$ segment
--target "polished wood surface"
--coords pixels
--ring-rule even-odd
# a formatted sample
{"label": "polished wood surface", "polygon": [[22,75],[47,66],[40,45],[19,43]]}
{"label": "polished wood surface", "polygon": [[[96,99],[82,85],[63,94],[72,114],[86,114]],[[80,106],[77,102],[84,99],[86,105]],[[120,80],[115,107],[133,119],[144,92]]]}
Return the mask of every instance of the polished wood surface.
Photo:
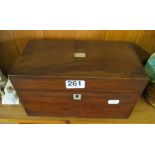
{"label": "polished wood surface", "polygon": [[[87,117],[85,116],[92,117],[128,117],[133,107],[141,93],[147,81],[146,79],[142,80],[126,79],[127,80],[119,79],[109,79],[111,78],[100,80],[102,79],[89,79],[81,78],[86,81],[87,87],[81,90],[69,90],[65,89],[65,79],[61,78],[54,79],[56,78],[47,78],[49,79],[44,78],[40,79],[35,78],[20,78],[15,76],[10,78],[26,110],[30,115],[61,116],[74,115],[72,116]],[[119,98],[121,103],[117,106],[111,106],[107,105],[107,100],[110,98]],[[82,99],[80,102],[74,101],[73,102],[72,95],[75,93],[82,94]]]}
{"label": "polished wood surface", "polygon": [[[81,93],[82,95],[82,100],[80,101],[76,101],[72,99],[73,93],[74,92],[55,92],[57,93],[50,92],[46,92],[22,91],[18,91],[18,93],[20,97],[24,107],[28,114],[32,116],[47,116],[64,117],[68,116],[77,117],[99,118],[127,118],[130,114],[137,100],[138,96],[138,95],[133,93],[129,94],[123,93],[91,93],[85,92]],[[107,102],[109,99],[113,99],[113,98],[121,100],[119,101],[121,102],[117,105],[108,105]],[[77,90],[76,93],[78,93]]]}
{"label": "polished wood surface", "polygon": [[[107,77],[101,78],[83,78],[83,77],[81,78],[87,82],[85,89],[80,89],[80,93],[81,92],[87,91],[94,92],[119,92],[136,93],[140,92],[143,88],[145,83],[147,80],[148,79],[144,77],[138,79],[118,78]],[[77,80],[77,77],[33,77],[29,76],[25,77],[21,76],[15,76],[10,75],[10,78],[13,84],[15,89],[21,91],[54,91],[58,92],[59,91],[68,92],[68,91],[72,92],[76,91],[73,89],[69,89],[71,90],[66,89],[65,85],[65,81],[69,79],[67,78],[71,78],[73,80]],[[76,89],[77,93],[79,90],[79,89]]]}
{"label": "polished wood surface", "polygon": [[29,116],[26,114],[24,109],[22,105],[4,105],[0,104],[0,123],[29,123],[29,124],[34,123],[38,123],[61,124],[67,123],[76,124],[155,124],[155,108],[154,108],[150,105],[142,98],[137,102],[137,103],[128,119],[117,119],[97,118],[85,118],[65,117],[43,117],[33,116]]}
{"label": "polished wood surface", "polygon": [[[35,76],[61,76],[66,77],[64,76],[96,77],[106,77],[104,76],[111,77],[127,77],[129,78],[134,76],[134,78],[139,77],[146,76],[144,70],[140,61],[136,53],[135,45],[131,43],[125,42],[98,41],[77,41],[71,40],[67,41],[61,40],[31,40],[24,49],[21,57],[17,61],[12,69],[11,68],[10,75],[16,74],[14,75],[18,76],[22,75]],[[75,58],[73,53],[86,53],[86,58]]]}
{"label": "polished wood surface", "polygon": [[[127,118],[131,112],[138,98],[141,94],[148,80],[144,68],[139,59],[136,53],[137,48],[132,43],[126,42],[99,41],[57,40],[32,40],[27,45],[22,53],[21,57],[19,58],[10,71],[9,77],[27,113],[34,116],[63,116],[86,117],[121,118]],[[86,89],[71,89],[69,90],[65,88],[65,81],[69,79],[74,80],[80,79],[86,81]],[[110,105],[107,103],[109,99],[119,99],[120,103],[117,105]],[[86,58],[75,58],[73,53],[79,53],[82,52],[86,53]],[[72,99],[73,94],[82,94],[82,100],[76,101]]]}
{"label": "polished wood surface", "polygon": [[101,30],[48,30],[42,31],[44,30],[15,30],[11,31],[5,30],[1,30],[0,33],[0,42],[4,45],[4,49],[5,53],[2,53],[3,61],[0,61],[2,67],[1,69],[5,71],[7,73],[11,66],[17,59],[20,54],[21,54],[23,49],[29,40],[34,39],[44,39],[42,38],[51,39],[62,39],[66,40],[68,39],[81,40],[104,40],[125,41],[131,41],[137,44],[141,47],[147,51],[145,51],[141,53],[139,53],[140,58],[144,58],[146,54],[150,54],[154,52],[155,48],[155,43],[154,45],[155,39],[155,31],[153,30]]}

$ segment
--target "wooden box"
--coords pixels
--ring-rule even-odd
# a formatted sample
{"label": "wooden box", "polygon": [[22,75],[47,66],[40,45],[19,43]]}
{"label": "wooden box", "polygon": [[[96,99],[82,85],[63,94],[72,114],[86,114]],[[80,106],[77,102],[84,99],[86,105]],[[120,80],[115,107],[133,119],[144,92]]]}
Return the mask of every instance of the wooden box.
{"label": "wooden box", "polygon": [[137,47],[131,43],[125,42],[92,41],[78,41],[70,40],[66,41],[62,40],[33,40],[28,43],[20,57],[14,65],[9,73],[9,77],[28,115],[39,116],[73,117],[112,118],[127,118],[133,109],[144,88],[146,85],[148,80],[143,67],[136,53]]}

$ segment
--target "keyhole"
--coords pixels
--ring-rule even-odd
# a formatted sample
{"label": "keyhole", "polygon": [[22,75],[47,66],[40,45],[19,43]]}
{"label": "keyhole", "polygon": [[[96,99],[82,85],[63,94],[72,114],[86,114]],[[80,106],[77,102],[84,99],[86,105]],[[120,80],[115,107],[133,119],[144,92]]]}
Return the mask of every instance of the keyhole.
{"label": "keyhole", "polygon": [[73,100],[81,100],[81,94],[73,94]]}

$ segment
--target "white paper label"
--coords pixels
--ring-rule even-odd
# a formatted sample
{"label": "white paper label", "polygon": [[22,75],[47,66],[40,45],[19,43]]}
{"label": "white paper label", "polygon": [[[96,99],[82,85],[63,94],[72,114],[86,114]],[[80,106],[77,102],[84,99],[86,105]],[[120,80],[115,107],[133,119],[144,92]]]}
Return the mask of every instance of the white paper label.
{"label": "white paper label", "polygon": [[65,82],[67,90],[68,89],[72,89],[81,88],[85,88],[85,81],[83,80],[66,80]]}
{"label": "white paper label", "polygon": [[108,104],[118,104],[119,102],[119,100],[117,99],[114,100],[113,98],[112,100],[108,100]]}

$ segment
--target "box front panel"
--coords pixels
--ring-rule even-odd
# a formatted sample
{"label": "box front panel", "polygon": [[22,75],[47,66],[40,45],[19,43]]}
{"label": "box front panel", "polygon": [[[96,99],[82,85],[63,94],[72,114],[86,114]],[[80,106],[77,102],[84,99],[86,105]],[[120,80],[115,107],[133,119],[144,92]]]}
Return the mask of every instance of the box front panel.
{"label": "box front panel", "polygon": [[23,104],[25,109],[29,115],[40,116],[47,116],[68,117],[97,117],[118,118],[127,118],[132,110],[137,100],[137,96],[136,94],[112,93],[102,93],[82,92],[78,91],[72,92],[46,92],[20,91],[19,94],[21,101]]}
{"label": "box front panel", "polygon": [[16,90],[21,102],[23,105],[28,115],[37,116],[45,116],[68,117],[79,117],[117,118],[127,118],[131,112],[145,85],[148,82],[144,80],[122,79],[111,79],[79,78],[40,78],[36,77],[30,78],[15,78],[10,78]]}
{"label": "box front panel", "polygon": [[[10,79],[16,90],[23,91],[27,90],[38,91],[49,91],[66,92],[70,91],[75,92],[73,91],[79,90],[85,92],[85,91],[94,92],[120,92],[137,93],[141,92],[144,88],[147,82],[147,79],[136,79],[126,78],[126,79],[105,77],[106,78],[98,78],[78,77],[10,77]],[[83,81],[85,82],[85,86],[82,88],[67,88],[66,83],[66,81]]]}

